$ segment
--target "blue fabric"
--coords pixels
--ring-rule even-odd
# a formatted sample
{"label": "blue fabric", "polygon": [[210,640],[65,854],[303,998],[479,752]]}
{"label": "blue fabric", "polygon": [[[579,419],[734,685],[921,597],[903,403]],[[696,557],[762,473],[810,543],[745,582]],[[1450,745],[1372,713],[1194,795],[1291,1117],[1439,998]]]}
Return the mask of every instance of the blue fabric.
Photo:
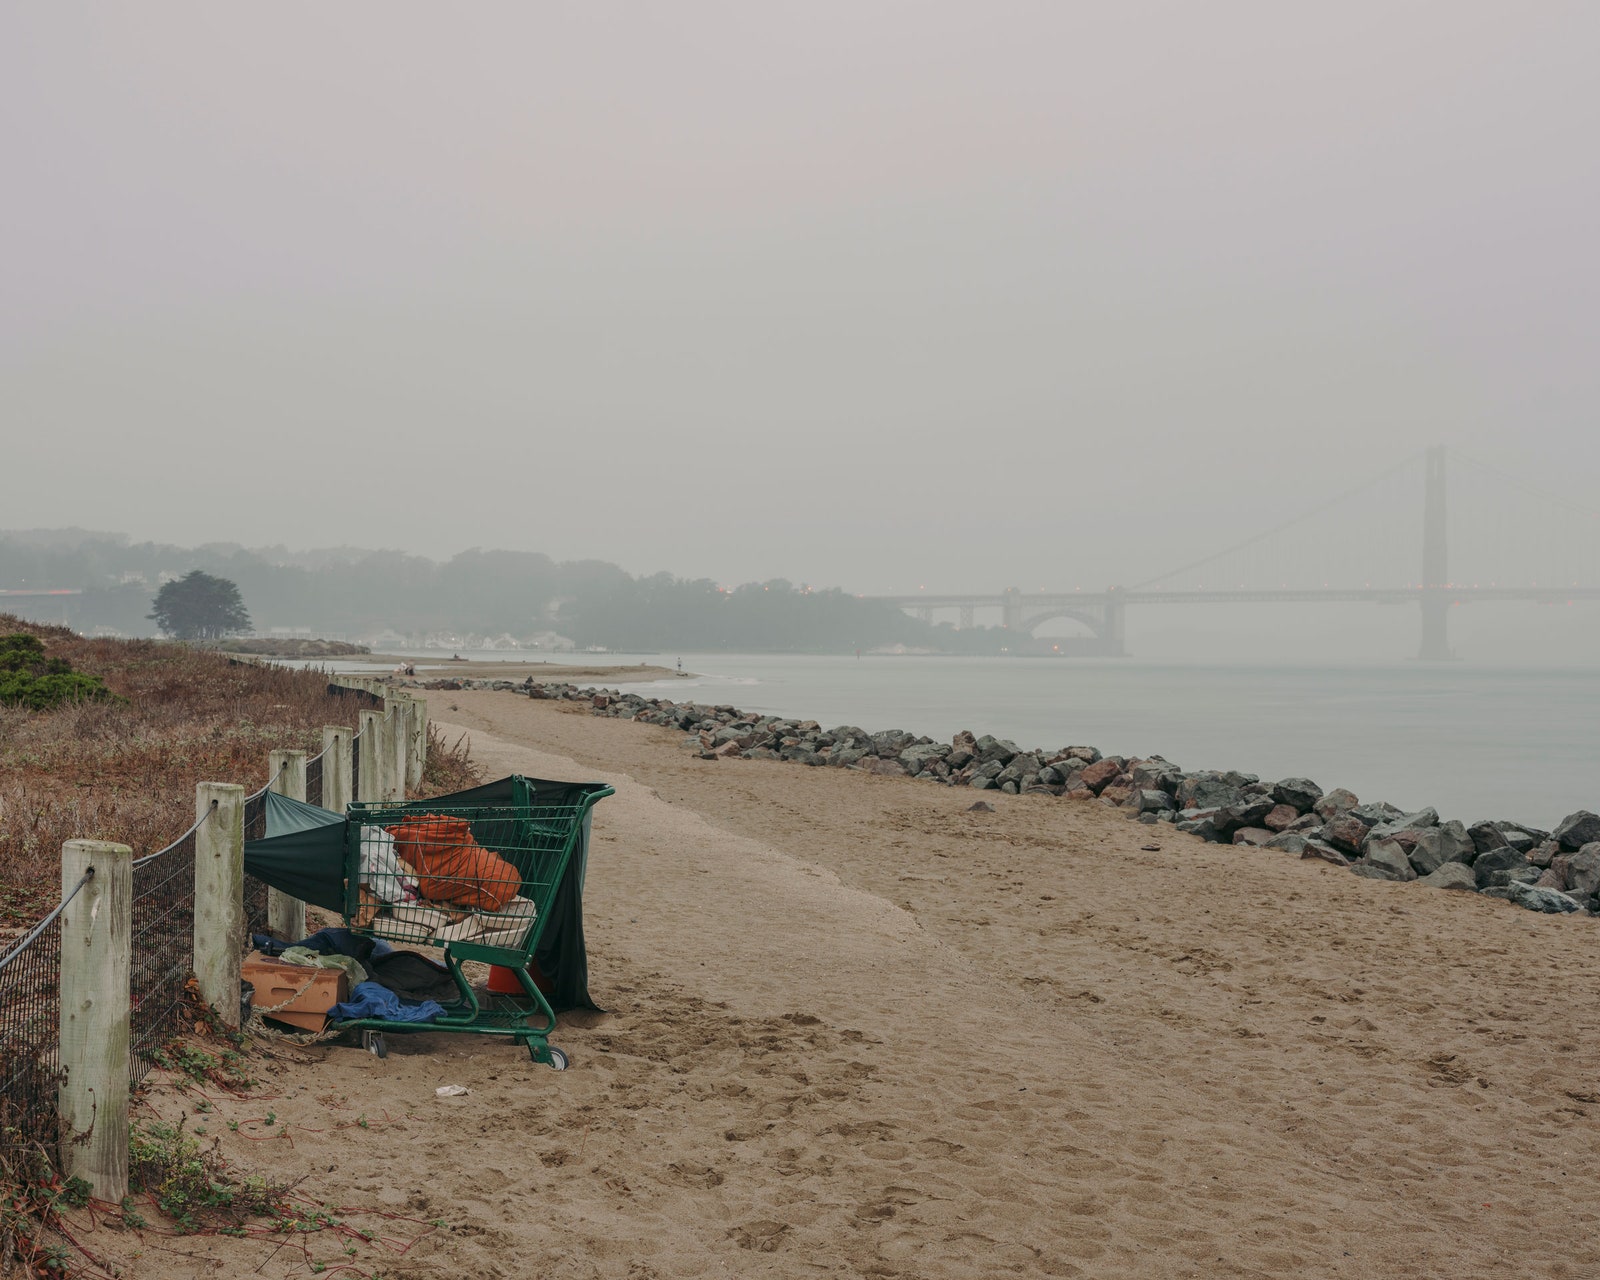
{"label": "blue fabric", "polygon": [[395,993],[379,983],[370,981],[355,985],[350,1000],[336,1005],[329,1012],[334,1022],[373,1018],[402,1022],[422,1023],[432,1021],[445,1013],[443,1006],[432,1000],[416,1003],[402,1002]]}
{"label": "blue fabric", "polygon": [[265,955],[276,956],[292,946],[305,947],[320,954],[337,954],[350,956],[362,962],[390,954],[394,949],[387,941],[358,935],[346,928],[329,928],[321,930],[298,942],[284,942],[265,934],[252,934],[252,945]]}

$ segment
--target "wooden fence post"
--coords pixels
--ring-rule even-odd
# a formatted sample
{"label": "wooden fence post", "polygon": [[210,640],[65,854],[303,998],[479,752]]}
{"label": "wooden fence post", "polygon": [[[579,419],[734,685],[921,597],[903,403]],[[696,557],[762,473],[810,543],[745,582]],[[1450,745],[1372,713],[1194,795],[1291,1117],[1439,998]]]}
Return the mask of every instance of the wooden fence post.
{"label": "wooden fence post", "polygon": [[[307,753],[302,750],[271,750],[269,754],[269,789],[282,796],[304,802],[307,794]],[[267,899],[268,932],[284,942],[295,942],[307,937],[305,906],[303,901],[269,885]]]}
{"label": "wooden fence post", "polygon": [[130,982],[132,923],[132,851],[127,845],[75,839],[62,846],[62,895],[69,893],[92,867],[94,873],[61,914],[59,1057],[62,1074],[57,1097],[63,1125],[61,1154],[67,1175],[86,1179],[95,1197],[116,1203],[128,1194],[128,1110],[131,1040]]}
{"label": "wooden fence post", "polygon": [[427,756],[428,728],[427,701],[421,698],[410,698],[410,733],[411,737],[407,781],[408,786],[414,789],[420,786]]}
{"label": "wooden fence post", "polygon": [[360,765],[356,801],[367,803],[381,803],[387,796],[386,763],[387,754],[384,749],[383,715],[375,709],[365,709],[358,712]]}
{"label": "wooden fence post", "polygon": [[196,788],[196,819],[211,816],[196,829],[193,941],[195,971],[200,997],[216,1011],[224,1025],[236,1029],[240,1022],[240,971],[245,938],[243,900],[244,788],[240,785],[202,782]]}
{"label": "wooden fence post", "polygon": [[351,794],[352,764],[352,734],[348,727],[325,726],[323,730],[322,780],[323,784],[322,807],[341,814],[353,798]]}
{"label": "wooden fence post", "polygon": [[389,790],[386,798],[398,802],[405,800],[409,769],[410,741],[410,713],[409,700],[403,695],[390,694],[383,697],[390,752],[390,764],[388,776]]}

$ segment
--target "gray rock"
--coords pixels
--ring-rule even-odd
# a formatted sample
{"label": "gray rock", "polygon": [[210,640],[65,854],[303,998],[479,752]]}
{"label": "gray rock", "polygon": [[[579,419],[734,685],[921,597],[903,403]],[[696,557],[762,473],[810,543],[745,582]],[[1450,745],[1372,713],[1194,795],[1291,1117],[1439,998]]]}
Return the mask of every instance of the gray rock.
{"label": "gray rock", "polygon": [[1218,842],[1220,837],[1215,825],[1209,817],[1193,820],[1181,820],[1174,825],[1177,831],[1194,835],[1208,842]]}
{"label": "gray rock", "polygon": [[999,788],[1003,793],[1015,795],[1019,793],[1019,788],[1016,782],[1009,780],[1000,784]]}
{"label": "gray rock", "polygon": [[1026,785],[1029,778],[1037,779],[1038,772],[1043,765],[1037,756],[1027,753],[1017,753],[995,777],[1002,786],[1009,781],[1015,781],[1021,787]]}
{"label": "gray rock", "polygon": [[1003,767],[1019,752],[1016,744],[1008,740],[997,739],[990,735],[986,735],[976,740],[975,747],[978,758],[986,765],[997,760]]}
{"label": "gray rock", "polygon": [[1309,812],[1323,797],[1325,792],[1314,782],[1306,778],[1293,777],[1283,779],[1273,784],[1270,793],[1271,797],[1276,803],[1290,806],[1300,813]]}
{"label": "gray rock", "polygon": [[1455,820],[1440,822],[1439,829],[1446,861],[1469,864],[1477,857],[1477,849],[1462,823]]}
{"label": "gray rock", "polygon": [[1323,821],[1314,811],[1301,815],[1284,830],[1301,833],[1308,833],[1320,831]]}
{"label": "gray rock", "polygon": [[1182,769],[1157,755],[1134,762],[1129,770],[1133,785],[1138,789],[1173,791],[1182,775]]}
{"label": "gray rock", "polygon": [[1264,843],[1262,847],[1266,849],[1280,851],[1296,855],[1301,854],[1309,843],[1304,836],[1293,832],[1280,832]]}
{"label": "gray rock", "polygon": [[865,757],[868,753],[861,748],[835,748],[830,755],[829,762],[831,766],[842,767],[853,765]]}
{"label": "gray rock", "polygon": [[1480,854],[1473,864],[1473,870],[1480,889],[1491,886],[1494,882],[1490,879],[1495,873],[1523,867],[1534,870],[1521,852],[1503,845]]}
{"label": "gray rock", "polygon": [[1140,813],[1157,813],[1171,809],[1174,803],[1172,795],[1164,790],[1150,789],[1135,790],[1127,805]]}
{"label": "gray rock", "polygon": [[1351,865],[1349,859],[1342,853],[1331,846],[1319,841],[1308,840],[1300,855],[1302,860],[1310,860],[1315,859],[1324,861],[1336,866],[1342,867]]}
{"label": "gray rock", "polygon": [[1215,774],[1203,773],[1188,775],[1180,785],[1177,795],[1180,809],[1197,808],[1228,808],[1243,801],[1240,787],[1227,783]]}
{"label": "gray rock", "polygon": [[981,763],[975,771],[975,777],[981,777],[992,780],[996,779],[1005,767],[997,759]]}
{"label": "gray rock", "polygon": [[1273,810],[1273,804],[1269,797],[1252,797],[1244,800],[1226,809],[1227,822],[1235,828],[1263,826],[1267,815]]}
{"label": "gray rock", "polygon": [[1406,815],[1396,807],[1385,801],[1354,806],[1350,812],[1360,818],[1370,827],[1392,823],[1403,819]]}
{"label": "gray rock", "polygon": [[1600,841],[1586,844],[1567,858],[1566,878],[1569,892],[1576,898],[1586,899],[1600,893]]}
{"label": "gray rock", "polygon": [[1563,819],[1552,834],[1555,839],[1566,849],[1576,850],[1590,843],[1600,842],[1600,815],[1584,810],[1579,810]]}
{"label": "gray rock", "polygon": [[1366,844],[1364,861],[1368,864],[1382,868],[1387,874],[1387,878],[1403,881],[1407,881],[1417,878],[1403,847],[1395,840],[1382,839],[1370,841]]}
{"label": "gray rock", "polygon": [[1386,865],[1365,860],[1360,860],[1350,864],[1349,868],[1354,874],[1367,878],[1396,882],[1406,878],[1415,879],[1414,873],[1407,877],[1401,877]]}
{"label": "gray rock", "polygon": [[1536,884],[1545,873],[1530,864],[1525,863],[1519,866],[1496,870],[1487,875],[1485,887],[1500,887],[1518,883],[1525,884]]}
{"label": "gray rock", "polygon": [[1559,891],[1527,884],[1513,884],[1508,886],[1511,890],[1508,900],[1527,909],[1552,914],[1576,912],[1582,909],[1574,899]]}
{"label": "gray rock", "polygon": [[1430,807],[1414,813],[1405,814],[1398,818],[1379,823],[1373,827],[1372,835],[1377,838],[1389,838],[1403,831],[1416,831],[1434,829],[1438,824],[1438,812]]}
{"label": "gray rock", "polygon": [[898,759],[911,775],[918,774],[935,760],[945,759],[952,751],[948,745],[933,743],[916,745],[907,748],[899,754]]}
{"label": "gray rock", "polygon": [[1477,887],[1476,879],[1470,867],[1460,862],[1448,861],[1443,863],[1430,873],[1419,878],[1418,883],[1444,889],[1476,891]]}
{"label": "gray rock", "polygon": [[1474,824],[1466,830],[1477,852],[1481,856],[1493,850],[1509,847],[1507,840],[1499,828],[1492,823],[1486,821]]}
{"label": "gray rock", "polygon": [[1275,834],[1266,828],[1254,827],[1242,827],[1233,832],[1232,841],[1233,845],[1244,845],[1256,847],[1262,847],[1274,838]]}
{"label": "gray rock", "polygon": [[1046,764],[1039,771],[1039,779],[1047,785],[1064,785],[1067,775],[1054,765]]}
{"label": "gray rock", "polygon": [[970,789],[977,790],[993,789],[996,786],[992,779],[981,775],[977,775],[970,779],[969,784]]}
{"label": "gray rock", "polygon": [[1102,758],[1101,751],[1091,746],[1068,746],[1061,755],[1076,759],[1087,765],[1099,762]]}
{"label": "gray rock", "polygon": [[1510,886],[1491,886],[1478,891],[1484,897],[1509,900],[1514,896],[1514,891]]}
{"label": "gray rock", "polygon": [[982,812],[991,813],[995,811],[992,805],[985,801],[975,801],[968,809],[967,812]]}
{"label": "gray rock", "polygon": [[1359,803],[1358,797],[1353,793],[1343,788],[1336,788],[1324,795],[1312,807],[1314,812],[1326,822],[1331,820],[1355,808]]}
{"label": "gray rock", "polygon": [[1536,834],[1512,824],[1501,822],[1492,824],[1501,834],[1507,845],[1526,855],[1538,845],[1539,839]]}

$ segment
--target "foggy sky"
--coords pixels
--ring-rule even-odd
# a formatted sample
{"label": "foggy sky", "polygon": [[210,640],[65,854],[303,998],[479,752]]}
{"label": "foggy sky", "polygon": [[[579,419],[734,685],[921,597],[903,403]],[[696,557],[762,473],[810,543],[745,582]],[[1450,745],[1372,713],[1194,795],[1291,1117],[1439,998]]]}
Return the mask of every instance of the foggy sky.
{"label": "foggy sky", "polygon": [[1426,3],[678,3],[670,4],[14,5],[0,17],[0,424],[0,528],[79,525],[172,542],[386,546],[442,557],[472,546],[519,548],[733,582],[775,576],[858,591],[1053,589],[1137,581],[1268,526],[1427,445],[1449,442],[1591,506],[1600,474],[1596,340],[1600,8],[1592,4]]}

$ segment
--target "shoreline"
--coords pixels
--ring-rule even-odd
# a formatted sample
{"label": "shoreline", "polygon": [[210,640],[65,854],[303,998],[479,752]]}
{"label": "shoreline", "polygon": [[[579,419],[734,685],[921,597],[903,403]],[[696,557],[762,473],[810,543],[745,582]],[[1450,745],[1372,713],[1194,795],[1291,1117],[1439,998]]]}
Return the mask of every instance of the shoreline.
{"label": "shoreline", "polygon": [[1264,783],[1257,775],[1227,770],[1185,771],[1162,757],[1105,756],[1094,746],[1065,746],[1053,751],[1021,749],[1012,741],[960,730],[947,745],[901,730],[872,732],[845,724],[826,731],[816,721],[743,712],[727,704],[682,702],[561,681],[537,685],[530,680],[520,691],[532,698],[586,704],[592,714],[676,728],[702,760],[762,759],[910,777],[975,791],[1056,796],[1101,803],[1146,826],[1166,825],[1210,843],[1243,845],[1332,864],[1365,878],[1422,884],[1503,899],[1536,913],[1600,916],[1600,814],[1578,809],[1550,830],[1511,820],[1445,821],[1432,807],[1407,812],[1381,801],[1367,803],[1341,787],[1326,792],[1310,779],[1297,776]]}

